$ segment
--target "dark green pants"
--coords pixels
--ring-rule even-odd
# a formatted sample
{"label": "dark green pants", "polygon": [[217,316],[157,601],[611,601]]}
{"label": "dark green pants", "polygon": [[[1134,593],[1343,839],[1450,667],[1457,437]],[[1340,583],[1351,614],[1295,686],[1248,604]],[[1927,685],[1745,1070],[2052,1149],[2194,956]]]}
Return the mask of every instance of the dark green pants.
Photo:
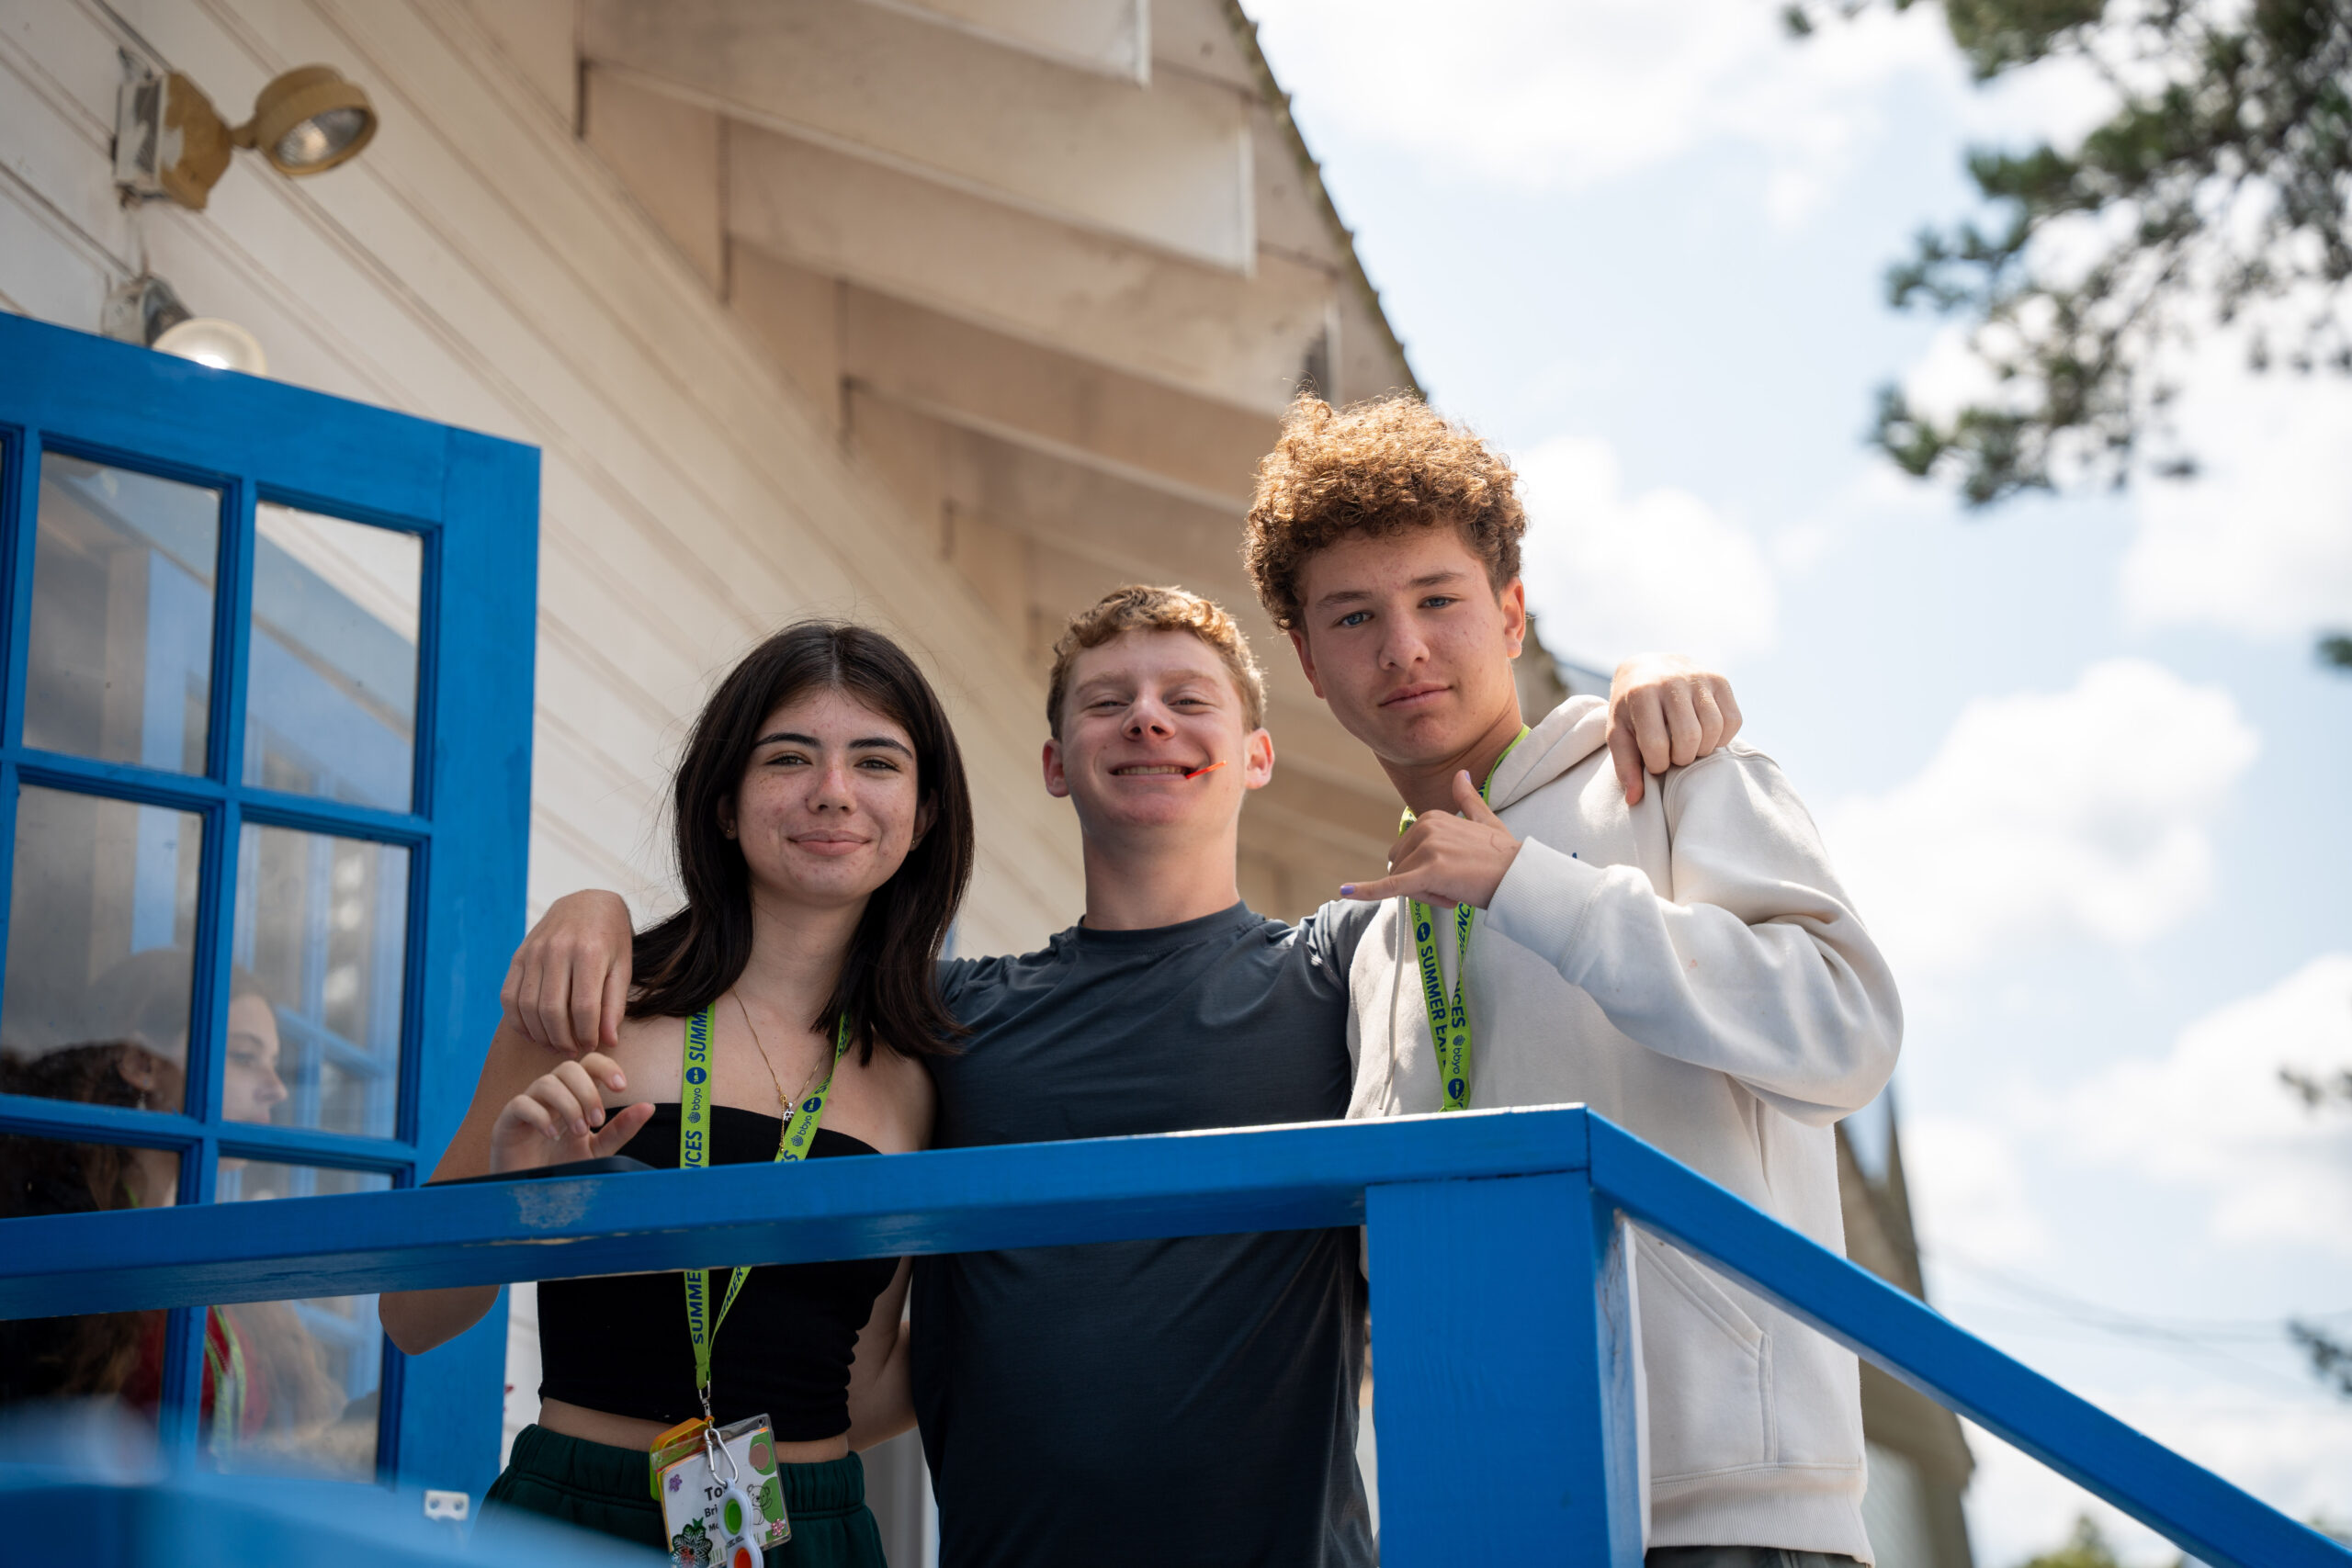
{"label": "dark green pants", "polygon": [[[508,1466],[491,1486],[485,1498],[484,1523],[493,1529],[494,1515],[504,1510],[530,1513],[667,1552],[662,1513],[649,1488],[648,1458],[643,1451],[575,1439],[533,1425],[518,1433]],[[768,1555],[769,1568],[887,1568],[876,1522],[865,1505],[862,1461],[854,1453],[832,1462],[777,1466],[793,1537],[781,1550]]]}

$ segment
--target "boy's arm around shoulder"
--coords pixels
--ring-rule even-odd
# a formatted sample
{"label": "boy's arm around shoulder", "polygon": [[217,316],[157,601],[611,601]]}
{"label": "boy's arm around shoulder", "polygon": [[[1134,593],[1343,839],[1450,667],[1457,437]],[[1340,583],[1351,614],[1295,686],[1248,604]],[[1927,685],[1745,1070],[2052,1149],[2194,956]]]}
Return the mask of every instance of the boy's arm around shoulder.
{"label": "boy's arm around shoulder", "polygon": [[1830,869],[1817,829],[1776,764],[1760,753],[1736,746],[1668,775],[1661,792],[1668,850],[1663,897],[1639,865],[1592,866],[1530,833],[1487,911],[1494,931],[1542,956],[1595,1000],[1620,1032],[1652,1051],[1732,1076],[1797,1121],[1823,1126],[1871,1101],[1891,1077],[1901,1038],[1901,1006],[1892,975]]}

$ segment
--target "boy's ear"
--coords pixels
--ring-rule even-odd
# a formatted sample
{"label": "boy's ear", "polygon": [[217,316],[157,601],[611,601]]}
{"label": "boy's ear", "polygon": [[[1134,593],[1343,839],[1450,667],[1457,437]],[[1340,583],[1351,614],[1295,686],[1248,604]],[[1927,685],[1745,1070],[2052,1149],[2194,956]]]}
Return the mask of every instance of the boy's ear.
{"label": "boy's ear", "polygon": [[1510,658],[1516,660],[1522,650],[1528,625],[1528,615],[1523,580],[1514,575],[1498,592],[1498,603],[1503,614],[1503,630]]}
{"label": "boy's ear", "polygon": [[1298,629],[1292,629],[1287,634],[1298,659],[1303,671],[1318,699],[1324,696],[1316,667],[1309,640],[1306,633]]}
{"label": "boy's ear", "polygon": [[1256,790],[1270,783],[1273,774],[1275,761],[1274,743],[1269,730],[1261,726],[1244,738],[1243,774],[1245,790]]}
{"label": "boy's ear", "polygon": [[1041,767],[1045,786],[1048,794],[1057,798],[1067,798],[1070,793],[1059,740],[1049,738],[1044,744],[1041,759]]}

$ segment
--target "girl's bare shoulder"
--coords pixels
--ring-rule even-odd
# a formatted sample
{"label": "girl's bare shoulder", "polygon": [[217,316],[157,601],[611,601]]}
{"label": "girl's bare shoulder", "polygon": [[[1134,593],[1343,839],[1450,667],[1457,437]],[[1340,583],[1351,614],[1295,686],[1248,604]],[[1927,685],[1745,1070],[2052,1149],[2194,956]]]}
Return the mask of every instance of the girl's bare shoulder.
{"label": "girl's bare shoulder", "polygon": [[685,1021],[677,1017],[642,1016],[625,1019],[617,1028],[618,1046],[610,1054],[628,1078],[625,1099],[670,1102],[678,1099],[680,1063]]}

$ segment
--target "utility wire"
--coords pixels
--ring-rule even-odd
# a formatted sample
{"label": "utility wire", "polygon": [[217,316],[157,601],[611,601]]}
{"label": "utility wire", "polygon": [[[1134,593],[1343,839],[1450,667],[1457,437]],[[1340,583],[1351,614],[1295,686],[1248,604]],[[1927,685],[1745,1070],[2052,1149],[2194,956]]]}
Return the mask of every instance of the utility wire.
{"label": "utility wire", "polygon": [[[2130,1312],[2091,1301],[1964,1255],[1939,1248],[1932,1255],[1937,1262],[1954,1267],[2033,1304],[2028,1310],[2117,1338],[2135,1341],[2219,1371],[2211,1364],[2219,1361],[2242,1375],[2251,1372],[2263,1382],[2310,1395],[2323,1392],[2306,1378],[2293,1376],[2225,1348],[2232,1345],[2268,1344],[2284,1347],[2291,1342],[2286,1319],[2230,1319],[2169,1318]],[[2352,1308],[2329,1312],[2296,1314],[2297,1321],[2316,1325],[2352,1321]]]}

